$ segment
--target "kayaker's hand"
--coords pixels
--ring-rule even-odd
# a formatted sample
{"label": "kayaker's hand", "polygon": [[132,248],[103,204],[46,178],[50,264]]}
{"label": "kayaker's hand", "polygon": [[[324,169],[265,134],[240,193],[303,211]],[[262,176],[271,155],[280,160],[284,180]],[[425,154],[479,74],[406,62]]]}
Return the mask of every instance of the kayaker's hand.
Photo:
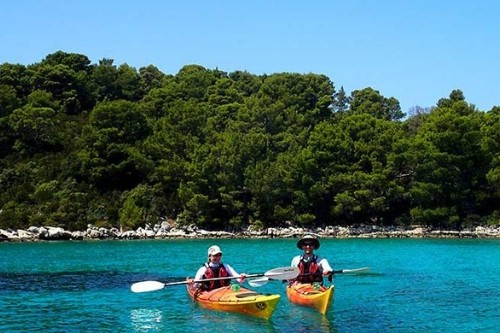
{"label": "kayaker's hand", "polygon": [[186,280],[188,284],[193,284],[194,282],[194,280],[190,278],[187,278]]}
{"label": "kayaker's hand", "polygon": [[246,274],[242,273],[244,274],[240,274],[240,278],[239,276],[238,281],[240,283],[243,283],[246,277]]}

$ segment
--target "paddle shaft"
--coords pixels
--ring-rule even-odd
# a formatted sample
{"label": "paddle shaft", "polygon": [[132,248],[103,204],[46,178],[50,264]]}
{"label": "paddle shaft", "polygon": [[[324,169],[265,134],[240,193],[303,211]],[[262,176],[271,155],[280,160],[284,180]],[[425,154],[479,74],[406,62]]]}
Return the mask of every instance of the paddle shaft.
{"label": "paddle shaft", "polygon": [[[333,276],[335,274],[361,274],[365,273],[369,271],[369,267],[362,267],[364,268],[353,269],[349,269],[335,270],[331,272],[327,275],[329,283],[330,282],[332,282]],[[266,277],[260,279],[250,280],[248,281],[251,286],[255,287],[259,287],[265,285],[272,278]],[[299,276],[307,276],[310,274],[303,274],[301,275],[296,275]],[[291,279],[282,279],[284,281],[289,280]]]}
{"label": "paddle shaft", "polygon": [[[335,270],[326,275],[330,276],[336,274],[361,274],[366,273],[369,271],[369,267],[362,267],[364,268],[351,269],[347,269]],[[309,274],[300,274],[300,276],[307,276],[311,274]]]}
{"label": "paddle shaft", "polygon": [[[221,277],[198,280],[193,281],[193,283],[200,283],[210,281],[226,280],[237,279],[241,277],[239,276],[229,276],[227,277]],[[165,286],[169,286],[187,284],[191,282],[192,281],[184,280],[186,281],[173,282],[169,283],[165,283]],[[260,277],[265,276],[265,274],[252,274],[248,275],[245,275],[245,278]]]}

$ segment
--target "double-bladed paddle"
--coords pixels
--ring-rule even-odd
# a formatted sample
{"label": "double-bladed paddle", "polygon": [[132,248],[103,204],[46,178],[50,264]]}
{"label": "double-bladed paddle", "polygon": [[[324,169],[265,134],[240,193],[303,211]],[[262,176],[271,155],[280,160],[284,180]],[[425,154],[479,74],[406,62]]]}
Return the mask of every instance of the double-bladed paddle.
{"label": "double-bladed paddle", "polygon": [[[329,276],[329,280],[333,274],[344,274],[351,275],[364,274],[369,273],[369,267],[362,267],[364,268],[350,269],[334,270]],[[260,278],[251,280],[248,281],[250,286],[255,287],[259,287],[265,285],[270,280],[271,280],[268,276]],[[290,280],[288,279],[281,279],[284,280]],[[297,274],[294,278],[298,275],[299,274]]]}
{"label": "double-bladed paddle", "polygon": [[[297,267],[282,267],[270,270],[264,273],[246,275],[245,278],[264,277],[268,280],[288,280],[293,279],[298,276],[299,270]],[[159,281],[145,281],[139,282],[132,284],[131,289],[133,292],[137,293],[154,291],[163,289],[164,287],[178,285],[187,284],[191,282],[187,280],[182,281],[168,283],[164,283]],[[214,278],[192,281],[195,283],[199,283],[209,281],[237,279],[241,276],[231,276],[227,277]]]}

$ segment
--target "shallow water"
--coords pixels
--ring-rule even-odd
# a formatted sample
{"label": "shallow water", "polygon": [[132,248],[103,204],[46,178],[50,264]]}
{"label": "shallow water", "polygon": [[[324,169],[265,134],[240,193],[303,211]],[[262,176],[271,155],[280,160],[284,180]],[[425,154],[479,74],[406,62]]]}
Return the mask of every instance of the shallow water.
{"label": "shallow water", "polygon": [[206,249],[215,242],[224,250],[223,260],[242,273],[262,273],[270,269],[289,265],[292,257],[300,252],[295,246],[295,240],[284,239],[258,240],[184,240],[0,243],[0,332],[191,332],[207,329],[214,332],[490,332],[497,332],[500,324],[500,240],[456,239],[324,239],[317,253],[328,258],[334,269],[350,269],[369,266],[372,273],[367,275],[336,275],[334,302],[327,315],[320,315],[313,310],[289,304],[282,284],[276,280],[257,289],[264,293],[279,293],[282,297],[272,318],[267,321],[240,315],[205,310],[192,303],[188,297],[184,286],[170,286],[160,291],[138,294],[130,292],[130,284],[144,280],[179,281],[193,275],[206,256]]}

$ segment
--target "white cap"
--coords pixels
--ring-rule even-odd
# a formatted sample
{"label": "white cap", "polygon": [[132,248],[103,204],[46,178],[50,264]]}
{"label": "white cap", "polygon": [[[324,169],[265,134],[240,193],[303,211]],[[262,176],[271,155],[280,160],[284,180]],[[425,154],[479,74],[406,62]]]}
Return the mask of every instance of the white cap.
{"label": "white cap", "polygon": [[215,245],[211,246],[208,250],[208,256],[214,255],[216,254],[220,254],[218,253],[222,254],[222,252],[219,246]]}

